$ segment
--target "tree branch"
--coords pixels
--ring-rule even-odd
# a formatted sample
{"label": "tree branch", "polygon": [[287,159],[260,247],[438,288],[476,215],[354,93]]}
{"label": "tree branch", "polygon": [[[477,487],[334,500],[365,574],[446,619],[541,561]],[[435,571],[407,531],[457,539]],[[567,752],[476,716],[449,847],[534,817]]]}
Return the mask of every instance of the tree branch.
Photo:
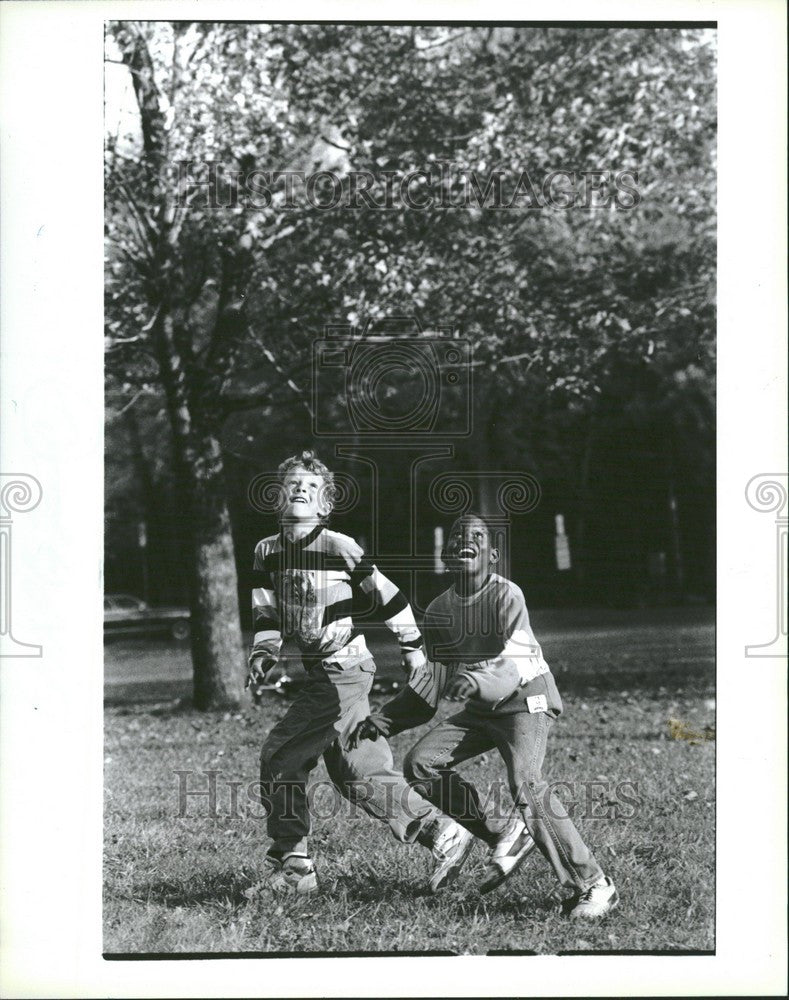
{"label": "tree branch", "polygon": [[247,411],[261,407],[271,402],[271,393],[269,387],[265,389],[261,388],[255,391],[237,395],[220,395],[219,403],[222,416],[227,416],[234,413]]}
{"label": "tree branch", "polygon": [[322,141],[329,145],[342,151],[346,152],[350,151],[352,147],[339,144],[331,140],[322,134],[318,136]]}
{"label": "tree branch", "polygon": [[116,24],[114,37],[121,51],[123,61],[132,74],[132,82],[140,116],[144,150],[152,171],[157,173],[162,164],[165,134],[164,119],[155,82],[153,62],[144,35],[132,24]]}

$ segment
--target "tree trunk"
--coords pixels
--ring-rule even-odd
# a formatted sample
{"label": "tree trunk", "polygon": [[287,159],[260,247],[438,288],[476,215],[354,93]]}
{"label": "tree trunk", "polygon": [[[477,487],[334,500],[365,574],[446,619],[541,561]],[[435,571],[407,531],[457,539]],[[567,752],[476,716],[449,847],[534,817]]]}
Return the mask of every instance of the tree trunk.
{"label": "tree trunk", "polygon": [[190,570],[191,638],[194,675],[194,701],[198,709],[236,707],[241,703],[243,654],[237,591],[237,577],[230,517],[226,497],[221,447],[208,425],[211,418],[201,412],[200,419],[193,417],[193,407],[183,360],[177,348],[172,316],[164,314],[157,321],[154,332],[160,370],[172,428],[179,486],[184,498],[185,513],[188,518],[192,554]]}
{"label": "tree trunk", "polygon": [[[221,452],[216,433],[218,418],[200,387],[191,341],[184,327],[186,310],[182,304],[180,321],[175,319],[176,289],[182,290],[182,278],[176,267],[177,228],[171,228],[176,214],[174,193],[166,184],[167,128],[160,91],[156,87],[153,61],[144,36],[131,22],[114,25],[113,32],[131,76],[139,111],[149,189],[142,202],[159,207],[157,212],[143,218],[155,231],[150,240],[153,260],[149,285],[149,302],[158,308],[150,330],[172,427],[178,479],[189,524],[192,553],[190,570],[191,624],[195,705],[201,709],[238,706],[242,695],[241,672],[243,657],[237,594],[237,579],[229,512],[226,500]],[[172,56],[171,87],[175,87],[178,70],[177,41]]]}
{"label": "tree trunk", "polygon": [[214,437],[207,437],[187,444],[183,479],[187,481],[191,512],[192,563],[190,587],[192,619],[191,638],[194,678],[194,696],[196,708],[203,709],[239,706],[242,695],[243,652],[238,603],[237,576],[230,517],[227,503],[220,446]]}

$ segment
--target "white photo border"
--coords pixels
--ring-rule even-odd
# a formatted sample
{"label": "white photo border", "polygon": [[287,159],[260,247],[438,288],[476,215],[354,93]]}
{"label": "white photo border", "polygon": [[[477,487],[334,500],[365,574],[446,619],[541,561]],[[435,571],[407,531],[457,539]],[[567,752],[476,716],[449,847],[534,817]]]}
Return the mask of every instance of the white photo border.
{"label": "white photo border", "polygon": [[[744,499],[749,479],[786,468],[786,8],[770,0],[586,1],[480,3],[401,0],[398,4],[232,2],[177,0],[65,1],[0,5],[0,99],[2,103],[0,291],[2,470],[31,474],[43,485],[42,503],[15,525],[14,627],[20,638],[43,645],[42,658],[2,660],[0,711],[2,758],[2,994],[16,997],[213,996],[514,995],[774,994],[786,987],[786,659],[746,659],[744,647],[767,640],[774,630],[775,531]],[[102,107],[103,27],[105,19],[519,20],[717,20],[719,44],[718,591],[717,634],[717,952],[715,956],[654,956],[398,958],[318,958],[107,962],[101,958],[102,701],[103,415]]]}

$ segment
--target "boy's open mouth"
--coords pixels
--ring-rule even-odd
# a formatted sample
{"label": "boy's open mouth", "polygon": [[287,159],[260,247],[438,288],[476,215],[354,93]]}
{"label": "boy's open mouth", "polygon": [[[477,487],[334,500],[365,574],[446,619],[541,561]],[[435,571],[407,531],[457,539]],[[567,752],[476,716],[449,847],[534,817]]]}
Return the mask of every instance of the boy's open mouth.
{"label": "boy's open mouth", "polygon": [[293,504],[298,503],[302,503],[307,504],[307,499],[301,496],[297,496],[295,497],[291,497],[290,501],[292,505]]}
{"label": "boy's open mouth", "polygon": [[457,551],[457,558],[462,559],[475,559],[478,553],[472,546],[464,545]]}

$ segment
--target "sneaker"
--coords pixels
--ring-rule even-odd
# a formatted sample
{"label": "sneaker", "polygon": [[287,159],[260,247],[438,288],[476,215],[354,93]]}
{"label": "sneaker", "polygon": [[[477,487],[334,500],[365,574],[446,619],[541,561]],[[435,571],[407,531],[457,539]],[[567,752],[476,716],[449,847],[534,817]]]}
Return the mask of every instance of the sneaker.
{"label": "sneaker", "polygon": [[515,817],[500,837],[494,848],[491,859],[486,869],[479,887],[480,893],[487,893],[495,889],[519,868],[536,846],[523,821]]}
{"label": "sneaker", "polygon": [[448,820],[438,831],[432,845],[432,853],[436,863],[429,881],[429,889],[431,893],[435,893],[456,879],[473,846],[474,836],[468,831],[453,820]]}
{"label": "sneaker", "polygon": [[265,859],[266,870],[261,881],[244,892],[245,897],[252,900],[264,889],[268,888],[276,892],[310,893],[318,889],[318,884],[314,864],[310,858],[305,855],[287,854],[281,857],[275,854],[268,854]]}
{"label": "sneaker", "polygon": [[574,918],[599,918],[617,906],[619,901],[617,890],[609,877],[605,876],[584,892],[566,901],[564,905],[565,914]]}

